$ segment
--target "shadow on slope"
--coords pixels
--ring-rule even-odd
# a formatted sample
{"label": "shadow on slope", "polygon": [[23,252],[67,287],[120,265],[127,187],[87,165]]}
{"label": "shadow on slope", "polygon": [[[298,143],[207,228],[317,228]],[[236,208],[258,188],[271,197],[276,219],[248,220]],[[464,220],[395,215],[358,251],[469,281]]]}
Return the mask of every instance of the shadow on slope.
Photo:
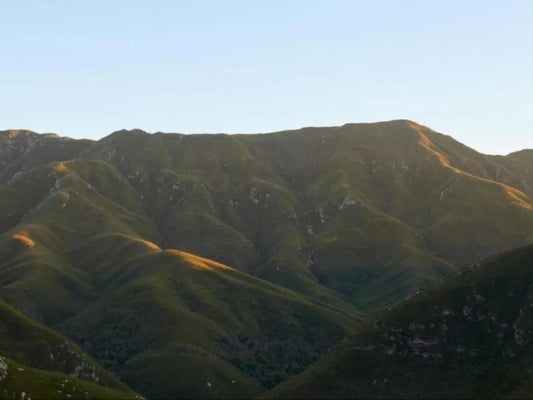
{"label": "shadow on slope", "polygon": [[533,246],[528,246],[490,259],[473,267],[441,288],[429,291],[407,301],[370,326],[342,342],[333,351],[303,373],[290,379],[271,391],[263,394],[265,398],[527,398],[533,394]]}

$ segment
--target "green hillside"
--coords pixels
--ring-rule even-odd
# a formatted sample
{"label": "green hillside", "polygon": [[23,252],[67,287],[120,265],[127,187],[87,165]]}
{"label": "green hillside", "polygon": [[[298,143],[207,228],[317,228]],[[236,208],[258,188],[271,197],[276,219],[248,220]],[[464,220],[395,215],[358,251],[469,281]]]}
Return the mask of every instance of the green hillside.
{"label": "green hillside", "polygon": [[363,310],[378,309],[403,298],[418,288],[444,278],[456,267],[533,241],[533,210],[530,196],[533,183],[531,158],[518,153],[504,157],[484,156],[446,136],[409,121],[392,121],[373,124],[348,124],[340,127],[313,128],[259,135],[208,135],[150,134],[140,131],[121,131],[104,138],[83,152],[82,157],[103,159],[114,165],[143,197],[143,205],[158,228],[164,246],[181,249],[219,261],[273,282],[330,302],[337,301],[324,287],[348,297]]}
{"label": "green hillside", "polygon": [[364,311],[380,310],[422,287],[442,279],[459,266],[533,241],[532,171],[533,161],[528,150],[504,156],[486,156],[428,128],[409,121],[400,120],[373,124],[349,124],[339,127],[313,128],[258,135],[210,135],[150,134],[137,130],[116,132],[97,142],[78,141],[20,131],[1,132],[4,143],[3,192],[24,180],[30,188],[22,189],[21,194],[8,193],[7,215],[0,216],[0,226],[12,227],[28,209],[43,200],[44,192],[35,200],[34,185],[52,190],[29,176],[52,161],[75,160],[67,163],[80,182],[93,190],[77,190],[80,196],[99,197],[101,211],[119,206],[135,214],[122,218],[145,218],[134,227],[135,233],[165,248],[176,248],[216,260],[251,274],[341,307],[339,294]]}
{"label": "green hillside", "polygon": [[533,392],[533,246],[528,246],[493,258],[473,266],[441,288],[422,293],[407,301],[383,317],[342,342],[328,355],[304,372],[261,396],[267,398],[531,398]]}
{"label": "green hillside", "polygon": [[[313,128],[259,135],[190,135],[118,131],[96,142],[21,131],[0,131],[0,298],[26,316],[68,337],[137,392],[152,398],[173,397],[252,397],[303,370],[363,322],[420,290],[456,276],[462,266],[508,249],[533,242],[533,158],[528,150],[504,156],[486,156],[416,123],[401,120],[372,124],[349,124],[339,127]],[[56,368],[32,363],[32,359],[5,354],[6,360],[39,370]]]}
{"label": "green hillside", "polygon": [[18,399],[22,398],[31,399],[115,399],[142,399],[142,397],[129,391],[123,391],[94,384],[78,378],[56,372],[45,370],[40,370],[16,363],[3,357],[0,357],[0,398],[5,399]]}
{"label": "green hillside", "polygon": [[113,375],[97,364],[74,343],[63,336],[29,319],[0,300],[0,398],[20,398],[23,391],[26,397],[35,398],[135,398],[139,397]]}
{"label": "green hillside", "polygon": [[[100,161],[77,160],[63,163],[55,163],[26,171],[3,186],[1,198],[20,222],[0,236],[0,296],[30,317],[66,334],[137,390],[152,397],[249,397],[259,392],[263,386],[271,387],[305,368],[358,324],[359,318],[348,302],[341,308],[270,283],[216,262],[176,250],[163,250],[148,238],[157,242],[159,234],[138,200],[140,196],[112,166]],[[15,201],[27,192],[33,195],[25,201]],[[172,379],[164,374],[171,371]]]}
{"label": "green hillside", "polygon": [[[357,324],[355,319],[332,307],[210,260],[175,250],[161,250],[151,243],[139,243],[123,235],[99,236],[71,256],[78,258],[83,254],[94,254],[78,265],[94,279],[101,291],[100,299],[57,327],[80,343],[107,367],[118,372],[129,385],[150,397],[248,397],[258,392],[261,386],[270,387],[307,366],[340,339]],[[167,376],[165,371],[172,371],[172,377]]]}
{"label": "green hillside", "polygon": [[91,140],[77,140],[52,134],[40,135],[30,131],[24,130],[11,130],[9,131],[0,131],[0,183],[5,181],[18,172],[25,170],[51,162],[63,161],[73,158],[84,149],[91,145]]}

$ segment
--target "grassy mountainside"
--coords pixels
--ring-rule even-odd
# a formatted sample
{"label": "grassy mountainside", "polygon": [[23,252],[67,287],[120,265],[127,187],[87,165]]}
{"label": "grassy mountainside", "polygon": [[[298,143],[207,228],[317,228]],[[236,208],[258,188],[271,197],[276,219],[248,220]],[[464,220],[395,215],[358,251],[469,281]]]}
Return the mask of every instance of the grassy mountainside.
{"label": "grassy mountainside", "polygon": [[[46,166],[54,155],[57,160],[76,159],[69,167],[104,200],[144,218],[136,227],[140,237],[153,241],[164,248],[176,248],[213,259],[272,282],[342,307],[346,299],[364,311],[379,310],[405,297],[419,288],[443,279],[460,266],[501,251],[533,242],[533,208],[531,200],[533,161],[528,150],[504,156],[486,156],[428,128],[409,121],[401,120],[372,124],[348,124],[340,127],[312,128],[259,135],[212,135],[148,134],[140,130],[116,132],[97,142],[70,140],[23,131],[2,132],[5,157],[2,178],[7,188],[22,179],[20,171],[30,174]],[[13,197],[6,207],[9,213],[0,216],[0,226],[10,227],[20,221],[19,201],[39,204],[32,186],[37,184],[29,179],[27,193]],[[88,189],[78,190],[80,196],[88,196]],[[107,212],[110,204],[99,208]]]}
{"label": "grassy mountainside", "polygon": [[149,397],[248,397],[258,392],[261,385],[270,387],[307,366],[347,333],[356,323],[352,318],[326,304],[322,304],[291,291],[258,279],[216,262],[176,250],[161,250],[151,243],[139,243],[122,235],[97,237],[72,255],[76,258],[90,254],[79,267],[94,278],[102,294],[99,299],[59,326],[61,330],[80,343],[108,367],[119,372],[125,382]]}
{"label": "grassy mountainside", "polygon": [[389,313],[372,325],[365,328],[343,342],[324,358],[304,372],[265,394],[265,398],[388,398],[532,398],[533,388],[533,246],[528,246],[490,259],[471,268],[442,287],[414,297]]}
{"label": "grassy mountainside", "polygon": [[75,140],[65,137],[60,137],[55,134],[50,134],[40,135],[30,131],[24,130],[11,130],[7,131],[0,131],[0,182],[4,182],[18,172],[55,161],[63,161],[73,158],[92,143],[90,140]]}
{"label": "grassy mountainside", "polygon": [[[533,210],[531,195],[533,161],[528,150],[500,157],[482,155],[445,136],[409,121],[395,121],[373,124],[352,124],[329,128],[312,128],[261,135],[189,135],[119,131],[97,142],[73,140],[23,131],[0,131],[0,298],[27,316],[67,336],[142,395],[153,397],[250,397],[303,370],[369,315],[401,301],[422,287],[429,286],[457,273],[458,267],[484,256],[533,241]],[[10,361],[38,369],[44,368],[5,354]]]}
{"label": "grassy mountainside", "polygon": [[533,183],[531,177],[531,169],[533,166],[533,149],[527,149],[512,153],[506,156],[492,156],[490,158],[496,166],[493,177],[509,185],[517,188],[521,190],[531,198],[533,194]]}
{"label": "grassy mountainside", "polygon": [[208,135],[150,134],[140,131],[118,131],[83,151],[83,157],[103,159],[114,165],[143,197],[143,205],[159,230],[164,246],[178,248],[228,264],[273,282],[330,302],[337,301],[331,292],[342,293],[363,309],[381,308],[403,298],[418,288],[445,277],[456,267],[533,240],[533,208],[530,196],[533,179],[531,159],[519,153],[503,157],[485,156],[447,137],[408,120],[371,124],[352,124],[329,128],[312,128],[261,135]]}
{"label": "grassy mountainside", "polygon": [[[33,169],[23,173],[0,188],[0,207],[11,210],[4,221],[6,232],[0,236],[0,297],[34,319],[51,325],[70,316],[89,302],[97,298],[97,294],[91,284],[91,277],[71,263],[66,256],[69,249],[81,245],[92,236],[107,232],[119,232],[136,237],[142,237],[154,240],[158,235],[152,223],[142,215],[142,210],[129,210],[135,206],[125,201],[121,204],[112,200],[112,194],[105,196],[83,178],[84,161],[67,163],[57,163]],[[100,179],[112,181],[113,189],[123,196],[134,195],[128,191],[128,187],[115,180],[112,167],[104,167],[99,172]]]}
{"label": "grassy mountainside", "polygon": [[29,316],[65,333],[136,389],[152,397],[249,397],[259,392],[262,386],[270,387],[305,368],[357,324],[358,319],[333,305],[310,298],[218,263],[176,250],[163,250],[155,243],[160,235],[142,207],[141,196],[113,166],[101,161],[76,160],[51,164],[25,171],[2,186],[0,199],[12,212],[5,221],[6,232],[0,236],[0,296]]}
{"label": "grassy mountainside", "polygon": [[142,399],[142,397],[129,391],[123,391],[94,384],[78,378],[52,371],[46,370],[40,370],[22,365],[0,356],[0,396],[4,399],[18,399],[22,398],[31,399],[118,399]]}
{"label": "grassy mountainside", "polygon": [[97,364],[74,343],[63,336],[29,319],[0,300],[0,393],[2,398],[20,398],[23,391],[26,397],[37,398],[65,398],[69,397],[90,398],[134,398],[139,397],[115,377]]}

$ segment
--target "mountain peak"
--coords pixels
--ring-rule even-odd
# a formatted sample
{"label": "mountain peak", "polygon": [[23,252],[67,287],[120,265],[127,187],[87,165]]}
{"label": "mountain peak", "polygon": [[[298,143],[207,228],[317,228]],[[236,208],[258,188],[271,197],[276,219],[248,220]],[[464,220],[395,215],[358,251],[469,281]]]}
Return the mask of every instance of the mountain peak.
{"label": "mountain peak", "polygon": [[0,131],[0,135],[5,136],[9,138],[13,138],[21,136],[33,136],[38,134],[34,132],[29,130],[17,129],[10,129],[6,130]]}
{"label": "mountain peak", "polygon": [[132,128],[134,129],[123,129],[115,131],[108,135],[108,136],[117,135],[124,135],[128,134],[141,135],[150,135],[150,133],[141,129],[137,128]]}
{"label": "mountain peak", "polygon": [[396,127],[404,127],[406,126],[414,128],[418,128],[431,129],[431,128],[408,119],[396,119],[392,120],[372,122],[352,122],[342,125],[342,127],[357,126],[373,126]]}

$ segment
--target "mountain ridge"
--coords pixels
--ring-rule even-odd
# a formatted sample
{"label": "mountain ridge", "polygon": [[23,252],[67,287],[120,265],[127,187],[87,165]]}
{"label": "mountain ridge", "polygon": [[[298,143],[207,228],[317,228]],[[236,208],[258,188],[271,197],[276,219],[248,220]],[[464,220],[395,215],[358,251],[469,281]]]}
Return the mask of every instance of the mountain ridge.
{"label": "mountain ridge", "polygon": [[[327,212],[320,202],[336,203],[337,213],[361,203],[377,218],[389,220],[407,235],[418,235],[427,223],[420,218],[435,219],[421,202],[417,214],[405,215],[406,202],[417,202],[417,198],[402,195],[406,190],[406,176],[422,162],[437,173],[442,186],[425,199],[426,203],[446,202],[457,186],[475,185],[483,192],[504,192],[495,196],[508,198],[503,201],[528,209],[532,207],[528,195],[533,189],[533,181],[523,160],[515,162],[516,155],[505,157],[484,156],[446,136],[408,120],[395,120],[382,123],[347,124],[332,128],[317,128],[253,135],[213,135],[149,134],[140,130],[118,131],[98,141],[82,141],[75,150],[56,158],[97,162],[112,164],[118,179],[129,183],[131,193],[137,192],[145,215],[149,216],[162,200],[154,196],[154,191],[160,191],[165,187],[149,187],[136,180],[173,180],[178,193],[187,193],[193,187],[201,204],[179,215],[180,219],[200,218],[209,224],[208,230],[222,229],[230,235],[253,244],[245,253],[237,249],[237,258],[219,254],[217,245],[210,250],[197,244],[169,241],[165,236],[175,237],[179,233],[162,221],[155,223],[163,234],[163,247],[178,248],[235,266],[256,263],[255,272],[264,269],[255,260],[264,259],[263,253],[270,252],[274,245],[254,236],[254,223],[239,211],[235,202],[251,201],[257,204],[268,199],[265,190],[276,190],[275,198],[294,221],[289,230],[305,231],[292,239],[305,244],[318,227],[327,223]],[[453,259],[432,250],[431,254],[445,263],[466,264],[488,253],[481,252]],[[322,196],[325,191],[322,182],[340,182],[336,200]],[[24,161],[17,161],[1,173],[0,180],[8,180],[10,171],[25,170]],[[409,177],[412,192],[420,191],[420,185],[427,185],[423,179]],[[242,193],[239,200],[232,199],[233,191],[244,184],[249,194]],[[38,158],[43,165],[58,152],[54,151]],[[213,196],[228,196],[229,208]],[[23,154],[37,152],[40,148],[34,144]],[[345,175],[350,168],[354,170],[357,181]],[[315,251],[312,246],[305,258],[314,257]],[[46,142],[61,144],[55,137]],[[340,152],[343,147],[351,150],[345,155]],[[415,245],[413,241],[409,246],[429,246],[422,243]],[[301,218],[309,220],[303,228]],[[123,206],[124,195],[118,202]],[[27,167],[36,166],[33,160]],[[290,152],[299,147],[297,154]],[[423,241],[433,241],[430,236]],[[170,193],[168,199],[176,197]]]}
{"label": "mountain ridge", "polygon": [[[294,132],[317,129],[337,129],[345,127],[355,126],[374,125],[392,123],[408,123],[431,131],[453,139],[452,135],[440,133],[426,125],[421,124],[413,120],[399,118],[385,121],[365,122],[349,122],[338,125],[320,125],[304,126],[297,128],[282,130],[262,132],[254,132],[250,133],[244,132],[190,132],[186,133],[182,132],[158,131],[151,132],[141,128],[119,129],[106,134],[99,138],[86,138],[70,136],[64,136],[58,133],[52,132],[38,132],[33,130],[20,128],[14,129],[8,129],[0,130],[0,134],[15,135],[19,133],[28,134],[33,134],[66,140],[72,140],[97,142],[114,134],[118,133],[122,134],[133,133],[139,133],[151,135],[161,134],[180,135],[266,135],[282,133]],[[524,152],[533,152],[533,148],[525,148],[512,151],[506,154],[492,154],[484,153],[474,150],[478,153],[485,156],[503,157]]]}
{"label": "mountain ridge", "polygon": [[[392,307],[423,288],[437,285],[481,258],[533,242],[533,160],[527,151],[507,156],[486,156],[422,125],[404,121],[309,128],[265,134],[150,134],[140,131],[118,131],[97,141],[66,139],[29,133],[14,135],[0,132],[0,298],[26,315],[76,341],[88,353],[141,394],[154,397],[251,397],[299,372],[363,322]],[[170,370],[182,371],[183,379],[171,379]]]}

